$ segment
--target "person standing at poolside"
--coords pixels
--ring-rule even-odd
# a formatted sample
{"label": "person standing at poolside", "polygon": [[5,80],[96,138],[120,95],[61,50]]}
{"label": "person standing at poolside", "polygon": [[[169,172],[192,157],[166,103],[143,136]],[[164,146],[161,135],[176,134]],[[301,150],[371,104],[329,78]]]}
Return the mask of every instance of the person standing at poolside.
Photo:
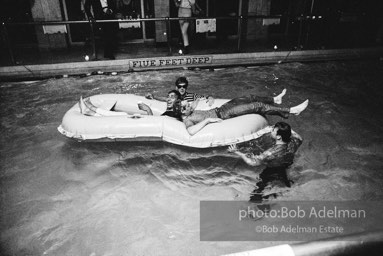
{"label": "person standing at poolside", "polygon": [[[192,6],[195,5],[195,0],[174,0],[175,5],[178,9],[178,17],[181,18],[187,18],[192,17]],[[185,19],[185,20],[180,19],[179,22],[181,32],[183,41],[183,45],[182,54],[188,54],[190,50],[189,47],[189,38],[188,31],[190,23],[190,20]]]}
{"label": "person standing at poolside", "polygon": [[257,155],[251,154],[246,154],[240,151],[235,144],[229,146],[228,151],[237,155],[243,159],[249,166],[263,166],[265,168],[260,175],[260,181],[256,183],[257,188],[253,192],[250,198],[250,201],[261,201],[268,198],[268,196],[263,195],[265,187],[273,181],[278,180],[282,181],[287,187],[290,187],[290,181],[287,176],[287,170],[292,164],[296,153],[303,140],[298,134],[292,131],[290,125],[284,122],[277,122],[272,128],[270,133],[271,137],[274,141],[274,145],[272,147]]}
{"label": "person standing at poolside", "polygon": [[[108,20],[115,19],[116,11],[117,9],[116,0],[86,0],[84,6],[85,11],[87,16],[89,20]],[[117,48],[117,44],[118,22],[109,22],[107,23],[100,23],[100,27],[102,31],[102,35],[104,47],[104,57],[113,60],[115,59],[115,52]]]}

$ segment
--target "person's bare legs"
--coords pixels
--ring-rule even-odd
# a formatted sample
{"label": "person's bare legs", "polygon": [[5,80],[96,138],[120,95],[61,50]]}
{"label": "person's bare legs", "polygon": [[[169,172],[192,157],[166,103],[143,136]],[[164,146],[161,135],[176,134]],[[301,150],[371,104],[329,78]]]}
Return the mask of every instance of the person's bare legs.
{"label": "person's bare legs", "polygon": [[[95,110],[90,107],[89,108],[89,104],[85,104],[84,100],[83,99],[81,95],[80,97],[79,104],[80,108],[80,112],[85,115],[92,116],[97,116],[97,114]],[[88,100],[87,98],[86,100]]]}
{"label": "person's bare legs", "polygon": [[80,99],[79,103],[80,107],[80,110],[82,114],[90,116],[128,116],[128,114],[124,112],[118,112],[106,110],[99,108],[93,105],[89,98],[86,98],[84,101],[81,96]]}
{"label": "person's bare legs", "polygon": [[287,90],[285,89],[283,89],[281,93],[278,95],[274,97],[273,98],[275,104],[280,104],[282,103],[282,99],[284,95],[285,95]]}
{"label": "person's bare legs", "polygon": [[307,100],[300,104],[294,107],[291,107],[290,110],[290,114],[298,115],[307,108],[309,102],[308,98]]}
{"label": "person's bare legs", "polygon": [[[188,33],[189,22],[185,20],[180,20],[180,27],[182,35],[183,40],[184,48],[185,51],[188,51],[189,42]],[[187,54],[189,52],[184,52]]]}

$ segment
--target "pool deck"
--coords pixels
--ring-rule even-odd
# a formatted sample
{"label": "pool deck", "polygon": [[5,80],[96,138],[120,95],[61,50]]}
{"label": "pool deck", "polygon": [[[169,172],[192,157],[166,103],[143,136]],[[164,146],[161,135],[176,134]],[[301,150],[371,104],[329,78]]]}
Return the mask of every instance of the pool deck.
{"label": "pool deck", "polygon": [[41,79],[53,77],[80,76],[84,76],[97,73],[107,73],[111,74],[128,72],[152,70],[169,69],[217,68],[231,66],[246,66],[272,64],[277,64],[289,62],[305,62],[339,60],[372,59],[380,60],[383,56],[383,47],[373,47],[371,48],[345,49],[321,50],[287,51],[258,52],[242,53],[214,54],[205,53],[201,54],[178,55],[155,57],[147,57],[143,58],[142,55],[131,55],[127,58],[114,60],[104,60],[60,63],[50,64],[35,64],[8,66],[0,67],[0,81],[25,80]]}

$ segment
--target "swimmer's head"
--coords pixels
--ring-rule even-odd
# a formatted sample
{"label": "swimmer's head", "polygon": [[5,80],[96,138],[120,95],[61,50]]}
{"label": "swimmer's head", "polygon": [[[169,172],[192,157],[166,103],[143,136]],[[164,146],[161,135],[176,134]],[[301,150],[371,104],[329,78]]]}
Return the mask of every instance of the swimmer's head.
{"label": "swimmer's head", "polygon": [[290,142],[291,134],[291,129],[290,125],[284,122],[277,122],[274,126],[273,130],[271,133],[271,134],[273,138],[278,139],[278,136],[280,136],[280,138],[283,142],[287,143]]}
{"label": "swimmer's head", "polygon": [[176,90],[178,90],[181,95],[184,95],[186,92],[188,85],[188,79],[187,81],[186,77],[180,77],[176,80],[175,84],[176,86]]}

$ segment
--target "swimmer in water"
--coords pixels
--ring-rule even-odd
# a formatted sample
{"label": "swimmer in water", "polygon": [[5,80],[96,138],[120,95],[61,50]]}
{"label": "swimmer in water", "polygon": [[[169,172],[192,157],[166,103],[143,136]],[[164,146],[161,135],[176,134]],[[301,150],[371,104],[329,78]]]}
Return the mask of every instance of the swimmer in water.
{"label": "swimmer in water", "polygon": [[277,122],[272,128],[270,133],[271,137],[274,141],[274,145],[270,148],[261,153],[256,155],[252,154],[249,155],[241,152],[235,144],[229,146],[228,151],[234,153],[242,158],[249,166],[263,166],[265,168],[260,175],[260,181],[256,184],[257,188],[253,192],[250,198],[250,201],[261,201],[268,198],[268,196],[264,196],[263,192],[266,186],[274,180],[280,180],[288,187],[290,187],[290,181],[287,176],[286,172],[288,168],[293,162],[296,151],[302,143],[302,139],[299,135],[292,131],[290,125],[284,122]]}
{"label": "swimmer in water", "polygon": [[193,135],[197,133],[207,125],[211,123],[221,122],[223,120],[243,115],[250,114],[273,115],[277,115],[287,119],[290,114],[298,115],[308,107],[308,100],[294,107],[288,108],[284,108],[271,105],[272,104],[282,104],[282,97],[287,93],[285,88],[280,94],[275,97],[261,97],[253,95],[236,98],[233,99],[219,107],[209,110],[194,110],[198,104],[198,100],[191,104],[184,101],[182,103],[182,118],[189,134]]}

